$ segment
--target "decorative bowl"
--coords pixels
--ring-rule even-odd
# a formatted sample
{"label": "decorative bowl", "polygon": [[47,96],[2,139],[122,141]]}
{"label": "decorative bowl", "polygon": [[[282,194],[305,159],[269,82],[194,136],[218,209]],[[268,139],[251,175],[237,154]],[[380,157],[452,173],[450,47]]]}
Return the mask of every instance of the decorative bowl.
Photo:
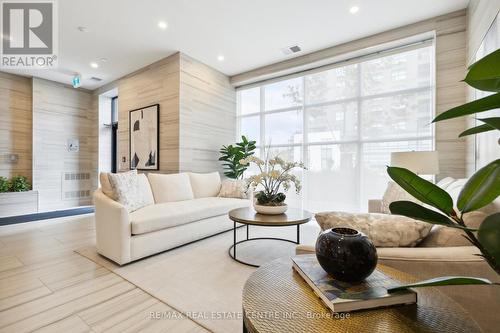
{"label": "decorative bowl", "polygon": [[254,208],[257,213],[267,215],[277,215],[285,213],[287,210],[288,206],[285,204],[277,206],[269,206],[261,205],[254,203]]}
{"label": "decorative bowl", "polygon": [[316,244],[316,256],[322,268],[337,280],[347,282],[359,282],[363,280],[371,274],[376,266],[378,258],[376,248],[368,237],[364,234],[353,229],[340,227],[326,230],[319,234]]}

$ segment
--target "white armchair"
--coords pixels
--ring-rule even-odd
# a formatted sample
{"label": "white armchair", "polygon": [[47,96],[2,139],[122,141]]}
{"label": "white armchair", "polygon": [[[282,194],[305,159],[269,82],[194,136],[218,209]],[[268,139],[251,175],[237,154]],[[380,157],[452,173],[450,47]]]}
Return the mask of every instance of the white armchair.
{"label": "white armchair", "polygon": [[[410,274],[421,280],[441,276],[453,276],[457,275],[481,277],[489,279],[494,282],[500,283],[500,276],[479,256],[480,252],[476,247],[464,244],[464,246],[448,246],[424,241],[416,247],[377,248],[378,255],[380,264],[386,265]],[[468,311],[484,332],[497,332],[500,321],[497,314],[500,310],[500,288],[488,286],[449,286],[440,288],[442,292],[459,303]],[[456,197],[465,182],[464,180],[457,180],[455,186],[451,183],[446,189],[452,197]],[[369,200],[369,213],[382,213],[382,200]],[[314,247],[306,245],[299,245],[296,249],[296,254],[314,253]],[[500,202],[496,201],[485,210],[487,214],[500,210]]]}

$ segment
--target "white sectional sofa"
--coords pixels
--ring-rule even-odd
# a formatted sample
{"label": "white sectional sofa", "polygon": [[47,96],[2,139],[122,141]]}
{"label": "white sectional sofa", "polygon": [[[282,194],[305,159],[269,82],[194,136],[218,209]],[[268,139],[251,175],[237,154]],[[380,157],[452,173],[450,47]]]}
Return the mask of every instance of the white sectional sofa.
{"label": "white sectional sofa", "polygon": [[228,218],[227,214],[231,209],[250,206],[250,199],[226,198],[217,196],[221,187],[221,181],[218,173],[202,174],[182,173],[180,174],[148,174],[148,181],[143,180],[150,185],[154,199],[154,203],[131,212],[123,205],[118,202],[108,193],[109,189],[103,191],[106,183],[101,174],[101,183],[103,188],[99,188],[94,194],[96,233],[96,244],[98,253],[121,265],[154,254],[181,246],[232,229],[233,224]]}

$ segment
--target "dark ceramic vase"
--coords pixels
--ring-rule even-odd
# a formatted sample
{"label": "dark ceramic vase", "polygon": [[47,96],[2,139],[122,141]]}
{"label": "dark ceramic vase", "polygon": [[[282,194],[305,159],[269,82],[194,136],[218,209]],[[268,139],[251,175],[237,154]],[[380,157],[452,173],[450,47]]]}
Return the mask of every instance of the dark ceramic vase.
{"label": "dark ceramic vase", "polygon": [[316,243],[316,256],[322,268],[337,280],[347,282],[358,282],[363,280],[371,274],[376,266],[378,258],[376,248],[366,235],[353,229],[347,228],[334,228],[323,231],[319,236]]}

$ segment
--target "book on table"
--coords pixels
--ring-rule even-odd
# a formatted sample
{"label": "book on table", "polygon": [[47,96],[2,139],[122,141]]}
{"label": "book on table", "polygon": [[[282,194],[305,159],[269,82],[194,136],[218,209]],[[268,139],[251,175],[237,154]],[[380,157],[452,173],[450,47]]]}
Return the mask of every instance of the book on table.
{"label": "book on table", "polygon": [[292,257],[293,266],[294,270],[298,273],[332,312],[344,312],[397,305],[417,303],[417,294],[412,290],[403,290],[388,294],[387,289],[399,286],[400,283],[378,270],[376,270],[366,279],[359,283],[349,283],[336,280],[323,270],[313,253],[309,255],[300,255]]}

